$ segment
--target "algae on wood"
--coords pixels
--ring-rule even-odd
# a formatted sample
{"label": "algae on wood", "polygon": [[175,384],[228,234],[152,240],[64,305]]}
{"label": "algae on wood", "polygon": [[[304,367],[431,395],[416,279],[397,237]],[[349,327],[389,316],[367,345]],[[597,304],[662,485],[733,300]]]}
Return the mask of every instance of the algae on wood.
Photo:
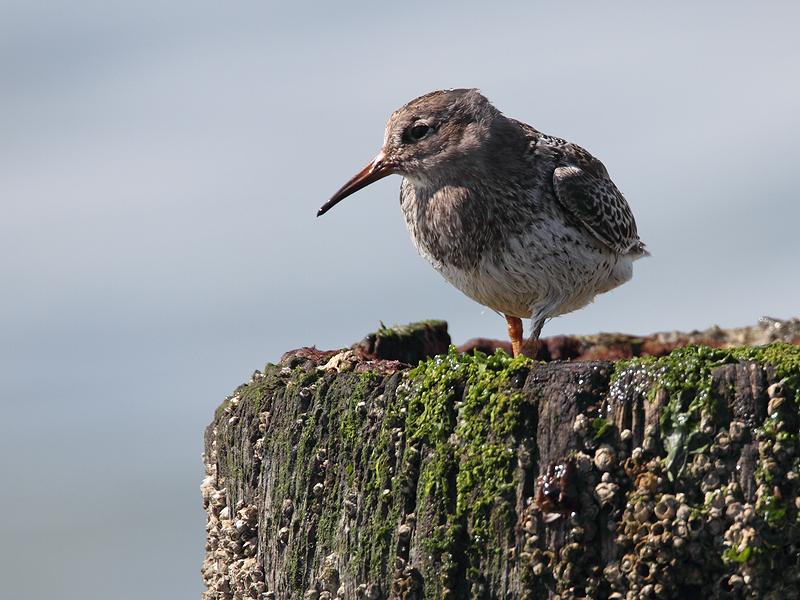
{"label": "algae on wood", "polygon": [[537,363],[503,354],[459,356],[453,349],[409,369],[395,356],[348,351],[341,361],[309,349],[286,355],[280,365],[269,365],[228,399],[206,432],[204,498],[209,517],[207,554],[203,569],[208,598],[606,598],[797,597],[800,458],[797,433],[800,380],[800,348],[785,343],[760,348],[736,350],[680,349],[663,358],[626,361]]}

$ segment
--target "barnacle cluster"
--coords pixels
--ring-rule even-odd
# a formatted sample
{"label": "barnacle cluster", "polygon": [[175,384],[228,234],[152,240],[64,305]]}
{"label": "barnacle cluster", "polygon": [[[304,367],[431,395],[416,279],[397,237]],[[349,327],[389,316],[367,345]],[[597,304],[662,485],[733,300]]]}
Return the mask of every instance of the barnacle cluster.
{"label": "barnacle cluster", "polygon": [[[264,579],[264,572],[257,558],[258,542],[258,511],[256,507],[240,500],[234,507],[230,507],[224,478],[219,476],[216,461],[216,440],[213,440],[208,456],[204,457],[205,477],[200,487],[207,515],[206,538],[206,553],[201,572],[207,589],[203,594],[203,600],[231,600],[235,598],[260,599],[267,589]],[[229,413],[238,403],[238,398],[234,396],[228,400],[226,409]]]}
{"label": "barnacle cluster", "polygon": [[[552,466],[537,482],[538,496],[530,499],[520,521],[524,536],[524,552],[519,556],[526,573],[527,599],[552,596],[559,600],[574,598],[624,599],[713,598],[748,599],[800,598],[800,457],[798,404],[800,400],[800,377],[796,374],[768,387],[767,418],[760,424],[754,414],[741,416],[715,402],[706,372],[694,379],[687,374],[689,393],[675,402],[658,383],[670,374],[661,366],[627,379],[630,386],[649,378],[645,387],[651,390],[648,401],[659,407],[660,415],[646,426],[636,446],[632,442],[636,436],[628,429],[619,430],[611,421],[613,397],[630,397],[624,391],[612,389],[605,405],[591,406],[576,418],[573,427],[579,448],[564,460],[574,473],[569,482],[551,476],[564,471]],[[559,506],[551,500],[569,486],[573,504],[562,511],[560,520],[552,517]]]}

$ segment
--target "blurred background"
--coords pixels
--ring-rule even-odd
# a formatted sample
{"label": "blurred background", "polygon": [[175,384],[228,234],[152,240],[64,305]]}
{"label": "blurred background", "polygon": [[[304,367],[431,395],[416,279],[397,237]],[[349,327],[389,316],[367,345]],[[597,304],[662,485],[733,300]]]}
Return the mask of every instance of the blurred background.
{"label": "blurred background", "polygon": [[0,508],[0,580],[4,599],[167,599],[199,597],[205,521],[199,492],[203,430],[226,393],[285,350],[305,345],[332,348],[348,345],[379,325],[431,318],[447,318],[454,341],[505,336],[505,321],[448,286],[416,253],[409,240],[398,205],[399,177],[388,178],[361,192],[318,221],[317,208],[377,152],[390,111],[427,90],[478,86],[504,113],[581,144],[602,159],[632,206],[653,258],[636,263],[634,280],[581,311],[548,323],[544,335],[614,331],[633,333],[752,324],[762,315],[788,318],[799,313],[800,200],[795,188],[800,154],[799,4],[795,2],[570,3],[276,2],[126,2],[80,0],[71,2],[0,1],[0,402],[0,462],[4,484]]}

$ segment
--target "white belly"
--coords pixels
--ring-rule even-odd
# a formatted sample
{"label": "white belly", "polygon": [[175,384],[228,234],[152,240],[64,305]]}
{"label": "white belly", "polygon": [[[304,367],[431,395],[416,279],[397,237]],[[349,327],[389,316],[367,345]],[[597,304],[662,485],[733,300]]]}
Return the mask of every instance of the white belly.
{"label": "white belly", "polygon": [[[543,245],[540,238],[533,244],[527,239],[510,241],[508,252],[500,256],[486,255],[477,268],[465,270],[431,261],[444,278],[470,298],[504,315],[537,320],[564,314],[578,309],[590,303],[596,295],[610,290],[629,280],[632,274],[632,257],[618,256],[590,245],[552,243]],[[554,248],[550,253],[541,249]]]}

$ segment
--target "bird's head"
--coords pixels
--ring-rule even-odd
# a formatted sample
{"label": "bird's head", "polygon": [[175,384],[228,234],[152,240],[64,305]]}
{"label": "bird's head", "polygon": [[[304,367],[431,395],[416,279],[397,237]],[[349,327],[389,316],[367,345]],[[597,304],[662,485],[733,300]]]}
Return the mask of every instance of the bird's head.
{"label": "bird's head", "polygon": [[387,123],[383,146],[373,160],[334,194],[332,198],[318,210],[319,217],[343,199],[370,184],[390,174],[400,174],[414,182],[422,184],[440,179],[449,172],[460,169],[469,169],[470,164],[478,164],[488,150],[485,142],[490,136],[495,122],[501,115],[477,89],[456,89],[431,92],[413,100],[393,113]]}

